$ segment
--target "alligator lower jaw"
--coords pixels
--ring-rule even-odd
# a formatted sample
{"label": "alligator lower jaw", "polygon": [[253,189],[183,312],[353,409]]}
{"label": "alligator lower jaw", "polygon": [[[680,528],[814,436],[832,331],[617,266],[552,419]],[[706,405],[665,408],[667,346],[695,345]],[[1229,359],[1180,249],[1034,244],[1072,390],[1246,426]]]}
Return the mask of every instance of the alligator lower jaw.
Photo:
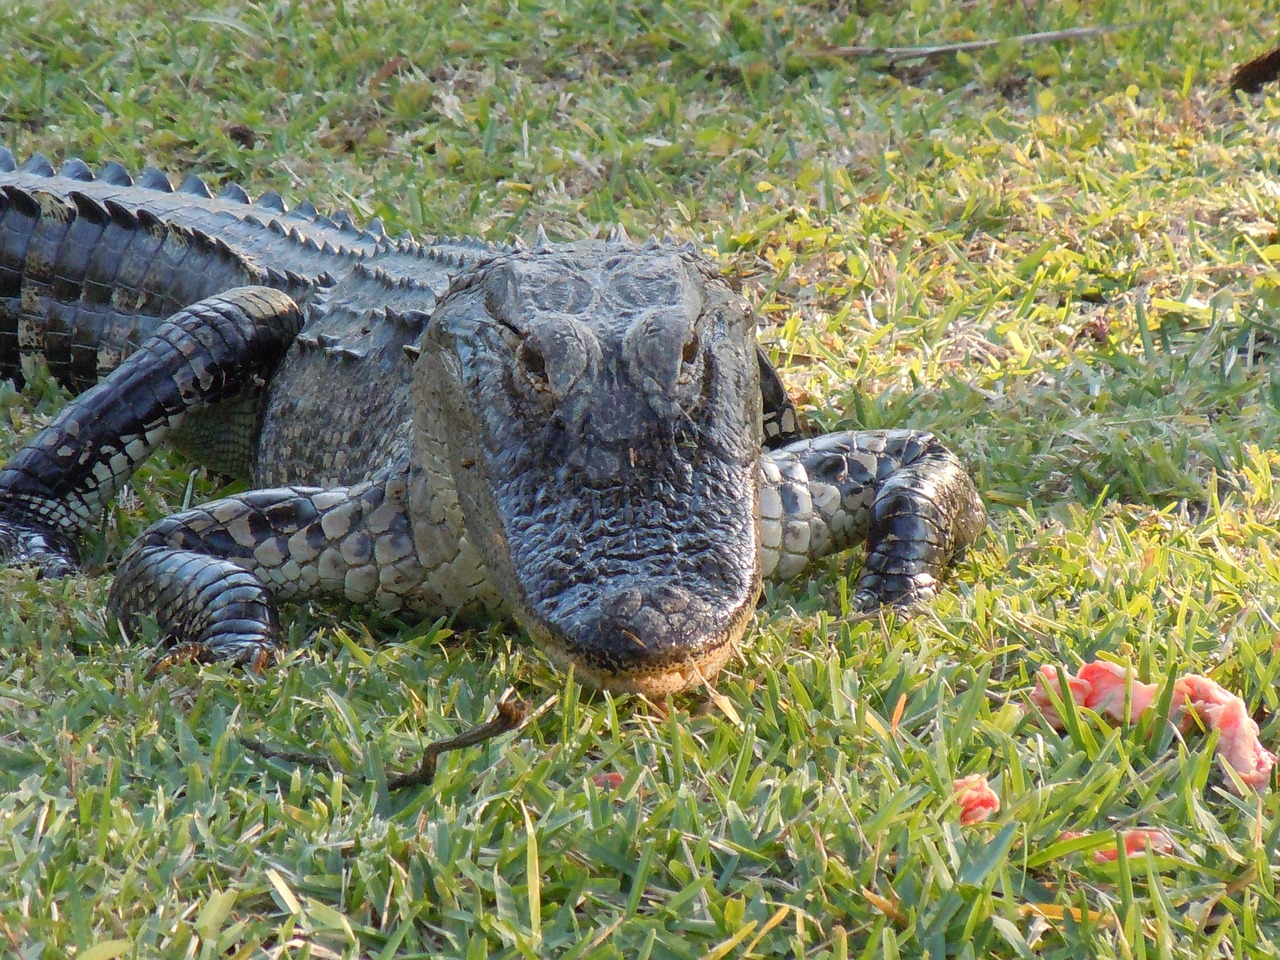
{"label": "alligator lower jaw", "polygon": [[609,672],[583,665],[568,655],[563,649],[549,645],[539,645],[558,670],[567,672],[571,669],[576,680],[586,686],[614,693],[630,693],[641,694],[651,699],[659,699],[695,688],[711,680],[726,663],[734,645],[727,643],[697,660],[691,658],[685,662],[650,671]]}
{"label": "alligator lower jaw", "polygon": [[545,630],[529,628],[530,636],[557,669],[566,673],[572,671],[574,677],[581,685],[615,693],[641,694],[651,699],[660,699],[706,685],[718,674],[736,648],[754,612],[754,604],[746,608],[745,615],[731,626],[720,643],[705,647],[696,655],[692,654],[684,660],[646,669],[612,670],[589,664],[572,655]]}

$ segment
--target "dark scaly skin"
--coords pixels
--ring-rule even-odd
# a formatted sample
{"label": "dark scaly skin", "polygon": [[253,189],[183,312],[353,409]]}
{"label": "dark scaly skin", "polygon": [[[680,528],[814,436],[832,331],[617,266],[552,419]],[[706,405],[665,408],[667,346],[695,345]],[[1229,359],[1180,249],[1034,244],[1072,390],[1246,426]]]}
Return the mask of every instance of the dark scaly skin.
{"label": "dark scaly skin", "polygon": [[213,658],[260,662],[279,644],[278,601],[332,596],[418,615],[473,609],[514,615],[550,657],[595,686],[662,695],[714,676],[747,627],[763,578],[795,576],[823,557],[865,540],[869,555],[853,599],[860,609],[931,599],[947,567],[979,534],[986,515],[956,458],[927,433],[896,431],[801,438],[793,407],[754,339],[754,319],[709,264],[689,249],[624,238],[503,248],[463,239],[420,243],[285,205],[272,193],[253,202],[235,185],[216,198],[194,177],[176,188],[152,169],[135,179],[112,163],[95,173],[73,160],[58,174],[40,157],[18,169],[0,152],[0,374],[20,381],[23,354],[42,354],[55,377],[75,390],[94,383],[0,472],[0,555],[57,576],[75,569],[75,543],[131,472],[165,437],[221,471],[248,477],[260,488],[161,520],[125,552],[109,602],[126,627],[153,615],[166,635]]}
{"label": "dark scaly skin", "polygon": [[268,287],[237,287],[178,311],[117,368],[110,383],[91,388],[65,407],[58,417],[0,469],[0,490],[4,490],[4,510],[0,517],[0,541],[7,526],[46,533],[47,542],[26,541],[8,557],[13,562],[39,564],[44,575],[63,575],[75,563],[74,542],[92,527],[125,480],[147,456],[192,414],[228,398],[260,391],[302,325],[302,314],[289,296]]}

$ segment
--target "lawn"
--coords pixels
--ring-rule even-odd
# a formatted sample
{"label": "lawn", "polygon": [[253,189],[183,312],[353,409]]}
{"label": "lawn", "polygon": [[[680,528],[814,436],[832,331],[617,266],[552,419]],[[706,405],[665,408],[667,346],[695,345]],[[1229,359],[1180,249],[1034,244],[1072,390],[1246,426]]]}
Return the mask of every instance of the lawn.
{"label": "lawn", "polygon": [[[758,310],[764,342],[810,422],[823,430],[912,426],[940,434],[969,466],[989,506],[992,526],[931,608],[918,618],[856,619],[843,604],[860,558],[839,557],[811,580],[768,591],[755,625],[710,694],[658,703],[579,690],[515,632],[399,624],[348,609],[295,610],[285,664],[262,674],[186,664],[148,678],[153,650],[124,641],[103,616],[112,560],[149,520],[215,488],[175,456],[155,458],[113,510],[85,577],[49,583],[22,569],[0,573],[0,953],[20,958],[801,957],[1280,957],[1278,792],[1234,786],[1206,737],[1152,719],[1124,727],[1083,710],[1061,734],[1022,712],[1035,670],[1106,657],[1163,686],[1183,672],[1205,673],[1244,698],[1272,749],[1280,745],[1280,375],[1280,85],[1247,98],[1226,92],[1229,69],[1277,41],[1280,15],[1253,0],[993,3],[923,0],[760,4],[744,0],[479,0],[463,5],[369,1],[10,0],[0,18],[0,140],[19,152],[196,172],[422,234],[581,237],[603,224],[693,241],[718,262]],[[427,743],[484,721],[509,693],[543,709],[521,731],[445,756],[432,786],[389,791],[386,776],[412,769]],[[1125,27],[1103,35],[896,63],[849,55],[846,45],[912,46],[1101,25]],[[42,383],[22,396],[0,386],[6,454],[64,402]],[[973,772],[988,776],[1003,806],[987,823],[961,826],[951,782]],[[1173,849],[1094,862],[1120,828],[1162,827]],[[253,754],[241,737],[329,758],[327,769]]]}

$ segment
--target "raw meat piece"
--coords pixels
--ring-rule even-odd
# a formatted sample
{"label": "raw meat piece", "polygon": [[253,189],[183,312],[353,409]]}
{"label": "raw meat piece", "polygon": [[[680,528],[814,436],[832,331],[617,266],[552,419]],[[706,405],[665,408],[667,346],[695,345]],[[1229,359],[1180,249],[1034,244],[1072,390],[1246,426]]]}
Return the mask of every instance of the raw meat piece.
{"label": "raw meat piece", "polygon": [[964,825],[970,825],[987,820],[1001,809],[999,798],[989,785],[985,777],[979,774],[974,774],[954,781],[953,788],[960,811],[960,822]]}

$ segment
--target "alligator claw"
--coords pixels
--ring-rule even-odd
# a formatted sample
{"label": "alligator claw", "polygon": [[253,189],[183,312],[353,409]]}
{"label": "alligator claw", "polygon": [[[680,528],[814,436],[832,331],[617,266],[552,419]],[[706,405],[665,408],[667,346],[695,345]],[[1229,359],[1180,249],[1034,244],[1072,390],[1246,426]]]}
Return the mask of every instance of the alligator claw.
{"label": "alligator claw", "polygon": [[936,581],[932,584],[899,592],[871,589],[864,587],[855,591],[849,602],[851,612],[857,615],[871,616],[882,610],[890,610],[909,616],[918,612],[937,597],[939,591]]}
{"label": "alligator claw", "polygon": [[0,513],[0,565],[13,566],[36,566],[39,577],[53,579],[72,575],[79,570],[79,559],[74,544],[58,533],[32,522],[28,519]]}
{"label": "alligator claw", "polygon": [[212,644],[200,642],[182,642],[176,644],[156,659],[148,670],[146,677],[150,680],[166,673],[175,666],[192,662],[204,664],[226,661],[230,661],[245,667],[255,673],[260,673],[278,660],[278,649],[272,644],[262,642],[245,644],[233,650],[219,649]]}

